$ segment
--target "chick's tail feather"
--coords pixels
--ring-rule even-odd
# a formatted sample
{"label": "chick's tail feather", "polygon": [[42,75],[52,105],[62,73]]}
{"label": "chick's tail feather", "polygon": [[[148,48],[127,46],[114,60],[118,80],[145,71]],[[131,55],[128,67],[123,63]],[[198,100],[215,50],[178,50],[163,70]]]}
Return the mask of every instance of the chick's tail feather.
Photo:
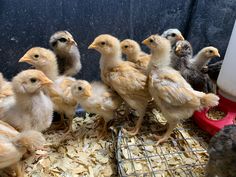
{"label": "chick's tail feather", "polygon": [[20,133],[17,137],[14,138],[13,143],[18,147],[22,148],[26,148],[26,150],[32,152],[37,150],[38,149],[42,148],[45,142],[45,138],[43,137],[42,133],[32,130],[27,130],[29,131],[24,131]]}
{"label": "chick's tail feather", "polygon": [[200,100],[201,104],[201,108],[207,108],[217,106],[219,103],[219,97],[217,95],[210,93],[209,94],[205,94]]}

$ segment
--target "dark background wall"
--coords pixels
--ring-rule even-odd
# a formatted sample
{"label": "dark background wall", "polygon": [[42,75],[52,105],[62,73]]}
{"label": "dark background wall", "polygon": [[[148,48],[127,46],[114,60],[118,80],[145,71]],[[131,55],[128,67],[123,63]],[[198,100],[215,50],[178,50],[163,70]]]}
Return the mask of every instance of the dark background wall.
{"label": "dark background wall", "polygon": [[187,39],[192,43],[195,53],[204,46],[211,45],[218,47],[223,58],[228,43],[236,16],[236,0],[165,0],[0,0],[0,71],[9,79],[17,73],[22,70],[29,67],[27,64],[17,63],[18,59],[30,48],[34,46],[40,46],[49,48],[48,41],[51,34],[58,30],[67,30],[71,32],[78,43],[82,58],[83,69],[77,77],[89,80],[95,80],[99,79],[99,55],[97,52],[88,50],[87,47],[98,34],[108,33],[114,35],[120,39],[131,38],[139,42],[151,34],[160,33],[169,28],[179,28]]}

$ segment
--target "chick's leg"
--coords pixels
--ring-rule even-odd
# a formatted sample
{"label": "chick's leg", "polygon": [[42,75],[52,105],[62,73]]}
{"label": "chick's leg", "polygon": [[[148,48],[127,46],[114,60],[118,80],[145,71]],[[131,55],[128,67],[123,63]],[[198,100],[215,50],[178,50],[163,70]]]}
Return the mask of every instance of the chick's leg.
{"label": "chick's leg", "polygon": [[170,136],[174,129],[177,125],[178,121],[174,120],[168,122],[168,126],[167,130],[163,136],[159,136],[155,135],[154,136],[157,141],[156,145],[157,145],[166,141]]}
{"label": "chick's leg", "polygon": [[68,119],[68,127],[64,133],[64,134],[61,140],[59,141],[61,142],[66,140],[67,138],[67,137],[72,130],[73,118],[73,116],[69,116]]}
{"label": "chick's leg", "polygon": [[100,115],[96,115],[95,118],[96,118],[94,126],[95,129],[104,124],[104,120]]}
{"label": "chick's leg", "polygon": [[69,116],[68,119],[68,126],[66,130],[65,129],[65,134],[69,134],[72,130],[73,118],[73,116]]}
{"label": "chick's leg", "polygon": [[57,124],[57,122],[52,124],[49,130],[47,131],[59,130],[60,129],[64,129],[65,127],[65,121],[64,114],[62,113],[60,113],[60,120]]}
{"label": "chick's leg", "polygon": [[137,110],[139,115],[138,121],[137,122],[133,130],[129,131],[128,131],[124,129],[123,130],[124,132],[129,134],[129,135],[133,136],[137,134],[138,134],[139,131],[141,127],[141,123],[142,124],[145,113],[147,103],[146,105],[144,104],[142,108],[141,106],[139,110]]}
{"label": "chick's leg", "polygon": [[103,118],[103,126],[101,131],[100,132],[98,136],[98,139],[100,139],[106,136],[107,134],[107,123]]}
{"label": "chick's leg", "polygon": [[65,118],[63,113],[61,113],[60,116],[60,125],[65,125]]}
{"label": "chick's leg", "polygon": [[18,162],[12,166],[12,167],[15,172],[17,177],[24,177],[24,171],[23,167],[24,169],[24,165],[22,161]]}

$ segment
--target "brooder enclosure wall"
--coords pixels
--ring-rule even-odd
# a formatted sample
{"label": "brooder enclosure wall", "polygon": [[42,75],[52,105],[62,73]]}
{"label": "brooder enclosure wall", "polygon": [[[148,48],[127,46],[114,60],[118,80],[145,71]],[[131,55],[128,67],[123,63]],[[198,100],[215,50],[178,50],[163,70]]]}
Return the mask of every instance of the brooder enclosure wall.
{"label": "brooder enclosure wall", "polygon": [[73,34],[78,43],[82,58],[83,69],[77,77],[89,80],[99,80],[98,53],[88,50],[87,47],[97,35],[104,33],[109,33],[116,36],[120,39],[131,38],[140,42],[150,34],[160,33],[169,28],[179,28],[187,39],[192,43],[195,53],[204,46],[213,45],[220,49],[221,55],[224,56],[236,15],[236,0],[230,0],[226,1],[218,0],[167,0],[118,0],[57,0],[0,0],[0,61],[1,67],[0,71],[9,79],[20,71],[28,67],[27,65],[17,63],[19,58],[31,47],[36,46],[49,47],[48,42],[50,35],[59,30],[68,30]]}

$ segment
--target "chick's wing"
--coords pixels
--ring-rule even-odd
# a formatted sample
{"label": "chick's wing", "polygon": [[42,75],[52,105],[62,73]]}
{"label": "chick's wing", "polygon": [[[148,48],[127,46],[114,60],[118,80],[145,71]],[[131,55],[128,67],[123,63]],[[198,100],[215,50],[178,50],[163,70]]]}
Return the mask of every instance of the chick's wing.
{"label": "chick's wing", "polygon": [[114,91],[110,90],[109,92],[109,90],[103,94],[103,96],[101,104],[101,108],[104,110],[112,110],[117,109],[120,105],[122,101],[122,100]]}
{"label": "chick's wing", "polygon": [[1,87],[0,92],[0,99],[3,98],[7,97],[8,96],[13,96],[14,95],[11,83],[9,82],[5,82],[3,86]]}
{"label": "chick's wing", "polygon": [[110,82],[112,87],[121,95],[129,95],[143,97],[147,97],[147,76],[145,75],[135,68],[130,66],[130,65],[125,63],[123,64],[118,66],[114,68],[109,72],[107,73],[106,77],[108,81],[109,82]]}
{"label": "chick's wing", "polygon": [[166,102],[175,106],[179,106],[185,104],[191,100],[195,97],[193,93],[191,88],[177,71],[170,72],[166,72],[164,71],[157,74],[153,74],[151,78],[150,76],[150,82],[151,86],[157,91],[155,91],[158,96],[159,97]]}

